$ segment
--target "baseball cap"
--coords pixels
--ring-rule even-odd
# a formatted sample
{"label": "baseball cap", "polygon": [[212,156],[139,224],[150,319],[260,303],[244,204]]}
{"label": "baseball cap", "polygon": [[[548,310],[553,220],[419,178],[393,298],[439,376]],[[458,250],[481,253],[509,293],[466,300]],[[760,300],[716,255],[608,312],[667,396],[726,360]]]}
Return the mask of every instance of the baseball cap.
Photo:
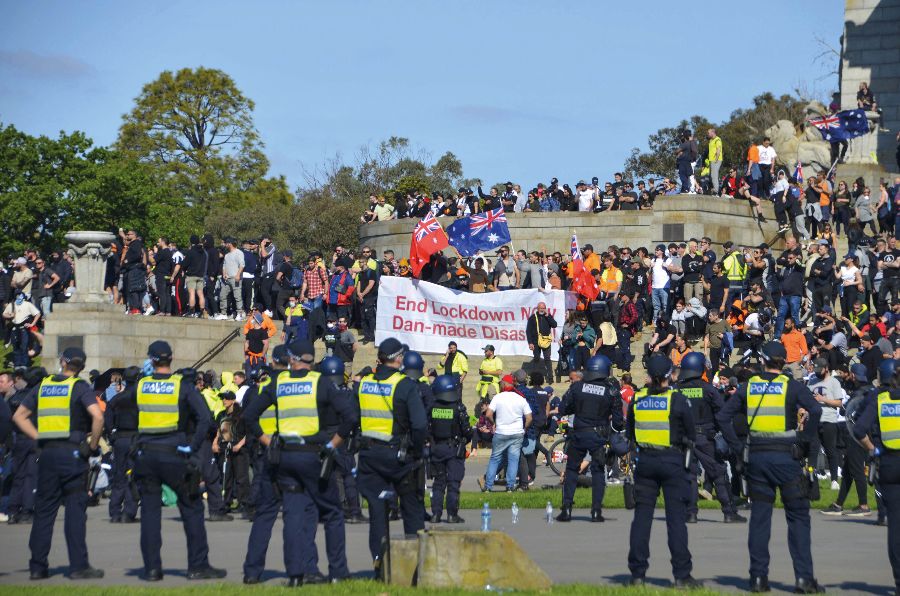
{"label": "baseball cap", "polygon": [[516,383],[515,379],[512,375],[506,374],[508,375],[503,376],[501,380],[501,383],[509,386],[514,387]]}
{"label": "baseball cap", "polygon": [[[315,356],[315,349],[313,343],[308,340],[297,340],[286,345],[289,357],[299,359],[305,362],[311,362]],[[308,356],[311,358],[304,358],[304,356]]]}
{"label": "baseball cap", "polygon": [[512,373],[512,378],[517,382],[515,383],[524,384],[527,380],[527,374],[524,370],[520,368]]}
{"label": "baseball cap", "polygon": [[823,245],[828,246],[831,244],[825,239],[819,239],[817,244],[819,245]]}
{"label": "baseball cap", "polygon": [[172,349],[169,343],[163,340],[158,340],[151,343],[148,348],[148,356],[152,361],[172,359]]}
{"label": "baseball cap", "polygon": [[489,350],[493,352],[495,351],[495,349],[494,345],[490,344],[486,344],[482,349],[483,350]]}
{"label": "baseball cap", "polygon": [[289,358],[286,345],[282,344],[275,347],[272,351],[272,357],[273,361],[283,365],[289,364],[288,363]]}
{"label": "baseball cap", "polygon": [[658,244],[655,248],[655,250],[657,250],[665,252],[666,250],[666,246],[663,244]]}
{"label": "baseball cap", "polygon": [[782,359],[786,359],[787,355],[785,347],[782,343],[774,341],[769,341],[762,347],[762,352],[764,359],[768,360],[773,358]]}

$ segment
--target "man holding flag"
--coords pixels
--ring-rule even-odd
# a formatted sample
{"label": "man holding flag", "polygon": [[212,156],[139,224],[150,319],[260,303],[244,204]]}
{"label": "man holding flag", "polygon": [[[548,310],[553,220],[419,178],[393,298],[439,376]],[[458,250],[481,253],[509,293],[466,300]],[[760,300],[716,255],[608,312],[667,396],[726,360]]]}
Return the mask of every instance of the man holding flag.
{"label": "man holding flag", "polygon": [[569,273],[571,281],[570,290],[579,293],[579,310],[586,310],[591,301],[595,300],[599,293],[599,286],[589,270],[585,265],[577,240],[577,234],[573,232],[570,248],[571,252],[571,261]]}
{"label": "man holding flag", "polygon": [[461,257],[469,257],[481,252],[495,251],[499,247],[511,242],[511,238],[507,219],[502,208],[496,209],[458,219],[447,228],[447,234],[449,238],[449,244],[455,248]]}
{"label": "man holding flag", "polygon": [[843,163],[848,147],[848,140],[868,133],[869,129],[866,114],[864,109],[841,111],[819,119],[810,120],[809,123],[817,128],[822,135],[823,139],[831,143],[831,153],[832,171],[836,163]]}

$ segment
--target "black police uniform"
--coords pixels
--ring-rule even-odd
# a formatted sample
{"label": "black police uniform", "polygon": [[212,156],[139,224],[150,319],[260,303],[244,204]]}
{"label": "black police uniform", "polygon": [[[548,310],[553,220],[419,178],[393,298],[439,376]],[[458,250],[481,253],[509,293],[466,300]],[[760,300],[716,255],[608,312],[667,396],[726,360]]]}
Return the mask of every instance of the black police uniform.
{"label": "black police uniform", "polygon": [[571,433],[567,446],[567,457],[566,470],[562,493],[562,506],[561,521],[566,521],[566,514],[571,514],[581,464],[586,454],[591,455],[592,502],[591,511],[593,520],[602,521],[601,511],[606,484],[605,466],[606,458],[605,448],[608,443],[611,429],[617,432],[623,430],[623,412],[618,384],[609,379],[599,379],[591,381],[579,381],[572,385],[563,396],[560,411],[561,415],[574,414]]}
{"label": "black police uniform", "polygon": [[[358,485],[360,493],[368,500],[370,515],[369,547],[373,560],[380,560],[383,542],[387,532],[385,524],[385,502],[378,497],[383,491],[393,489],[399,497],[405,535],[414,535],[424,528],[425,518],[424,502],[417,493],[417,470],[422,464],[421,457],[427,433],[427,422],[426,413],[416,381],[404,376],[398,383],[394,395],[390,415],[392,420],[390,438],[383,440],[366,437],[364,428],[360,440]],[[375,381],[385,381],[400,371],[380,363],[373,376]],[[364,391],[365,380],[360,383],[358,395]],[[361,423],[366,417],[366,412],[361,412]],[[405,458],[401,450],[406,445]]]}
{"label": "black police uniform", "polygon": [[33,522],[29,542],[31,553],[29,568],[32,575],[47,575],[49,567],[48,561],[54,524],[60,505],[65,507],[64,529],[71,572],[83,571],[90,568],[86,540],[88,462],[84,450],[78,447],[89,437],[92,419],[87,408],[98,404],[89,383],[81,379],[76,380],[71,389],[68,413],[69,423],[69,434],[67,438],[47,439],[41,437],[47,434],[41,427],[40,401],[44,398],[54,396],[54,391],[46,387],[51,383],[65,382],[69,378],[62,375],[54,375],[47,378],[24,398],[20,405],[37,414],[39,458]]}
{"label": "black police uniform", "polygon": [[119,394],[109,401],[105,415],[106,421],[105,425],[109,432],[109,440],[113,449],[111,488],[109,503],[109,512],[111,523],[123,522],[128,523],[136,519],[138,503],[129,483],[128,472],[134,465],[131,450],[138,428],[138,411],[135,401],[118,401]]}
{"label": "black police uniform", "polygon": [[[334,475],[320,482],[321,461],[320,456],[335,433],[346,440],[357,423],[357,416],[348,395],[335,386],[333,382],[307,370],[283,371],[261,390],[258,398],[253,400],[245,411],[244,416],[248,431],[258,439],[263,433],[258,420],[263,412],[274,404],[277,409],[279,378],[284,382],[300,381],[315,374],[316,382],[316,406],[318,413],[318,433],[301,437],[289,437],[283,434],[284,418],[289,412],[278,408],[280,458],[274,471],[277,484],[282,494],[284,526],[283,533],[285,565],[288,577],[307,580],[320,577],[315,539],[317,522],[321,520],[324,524],[330,579],[337,580],[348,577],[344,516]],[[271,527],[268,534],[251,535],[247,558],[249,562],[264,561]],[[256,569],[245,566],[245,576],[252,577]]]}
{"label": "black police uniform", "polygon": [[[804,433],[817,437],[821,407],[807,387],[782,373],[762,372],[739,386],[734,396],[726,402],[716,419],[725,437],[734,452],[740,450],[741,445],[733,429],[732,420],[737,417],[747,420],[749,428],[749,462],[745,471],[751,507],[748,544],[750,556],[750,568],[751,584],[767,585],[770,560],[768,544],[770,539],[772,511],[777,488],[781,493],[788,529],[788,542],[796,581],[806,586],[815,586],[811,548],[809,505],[801,459],[803,437],[796,432],[799,408],[805,409],[809,414]],[[748,408],[748,394],[751,390],[754,395],[764,396],[762,400],[753,400],[761,404],[772,394],[784,394],[784,408]],[[765,416],[772,420],[772,431],[759,431],[768,425],[761,424]]]}
{"label": "black police uniform", "polygon": [[853,439],[860,440],[868,434],[876,447],[878,455],[870,465],[876,465],[878,473],[878,484],[887,513],[888,528],[887,532],[888,554],[897,591],[900,593],[900,425],[895,421],[900,419],[900,389],[880,387],[869,392],[853,427]]}
{"label": "black police uniform", "polygon": [[687,514],[695,519],[698,512],[698,496],[697,477],[699,472],[697,462],[702,465],[706,475],[715,487],[717,497],[727,521],[738,521],[736,514],[736,507],[732,499],[725,465],[717,459],[715,451],[715,436],[717,428],[715,416],[725,405],[721,394],[715,387],[699,378],[678,383],[678,390],[689,399],[696,426],[696,436],[694,446],[694,455],[689,476],[691,484]]}
{"label": "black police uniform", "polygon": [[[695,423],[688,400],[677,390],[661,389],[641,395],[645,390],[638,393],[629,405],[626,430],[628,438],[638,445],[634,468],[634,493],[636,506],[630,532],[630,545],[628,557],[628,564],[633,578],[642,580],[649,566],[649,543],[653,516],[660,488],[664,494],[665,516],[673,575],[676,581],[689,579],[692,569],[692,560],[688,545],[686,518],[687,493],[690,487],[685,469],[683,445],[695,439]],[[659,421],[660,430],[668,431],[668,445],[649,444],[636,430],[635,408],[662,412],[667,406],[669,411],[668,419]],[[658,401],[664,396],[669,404]]]}
{"label": "black police uniform", "polygon": [[435,396],[428,413],[430,444],[430,458],[431,472],[434,476],[431,501],[432,522],[439,523],[443,510],[445,494],[448,519],[452,524],[463,521],[458,518],[460,485],[465,473],[465,454],[466,446],[472,435],[467,410],[455,391]]}
{"label": "black police uniform", "polygon": [[139,488],[141,502],[140,543],[144,567],[144,579],[157,580],[162,577],[161,495],[163,483],[175,490],[179,510],[186,537],[189,579],[205,577],[210,569],[208,557],[209,550],[204,520],[203,500],[199,488],[199,450],[212,425],[211,415],[202,397],[190,381],[168,373],[155,373],[141,379],[118,396],[117,408],[128,407],[132,404],[140,411],[136,396],[146,382],[148,390],[155,383],[180,381],[177,404],[178,412],[177,429],[166,432],[147,432],[139,424],[135,442],[133,474]]}
{"label": "black police uniform", "polygon": [[[7,507],[10,523],[31,523],[34,511],[38,469],[38,459],[37,442],[27,436],[16,427],[13,430],[13,441],[11,453],[12,463],[12,478]],[[10,411],[13,415],[23,400],[37,391],[36,385],[16,392],[9,400]],[[31,421],[37,427],[36,412],[32,411]]]}
{"label": "black police uniform", "polygon": [[[339,489],[342,494],[342,503],[345,514],[346,523],[356,524],[366,522],[367,518],[362,514],[361,502],[356,477],[356,453],[358,446],[357,432],[355,427],[348,440],[336,449],[335,466],[335,473]],[[334,382],[339,389],[347,394],[347,398],[351,404],[355,401],[355,394],[351,388],[347,388],[343,383]]]}

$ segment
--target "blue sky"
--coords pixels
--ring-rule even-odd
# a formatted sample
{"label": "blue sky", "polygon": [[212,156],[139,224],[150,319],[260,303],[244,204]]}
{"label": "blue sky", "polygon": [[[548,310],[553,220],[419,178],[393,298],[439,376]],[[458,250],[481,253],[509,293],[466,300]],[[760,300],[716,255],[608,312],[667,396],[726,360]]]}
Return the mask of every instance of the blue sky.
{"label": "blue sky", "polygon": [[843,24],[843,2],[832,0],[677,2],[666,0],[540,2],[534,1],[255,2],[198,0],[189,2],[93,2],[0,0],[0,120],[32,134],[56,135],[59,130],[83,130],[98,144],[113,143],[122,118],[143,86],[162,71],[201,66],[223,69],[256,104],[255,119],[275,174],[285,174],[292,188],[303,182],[303,172],[338,154],[350,162],[359,146],[403,135],[436,158],[449,149],[461,159],[466,175],[490,183],[510,179],[530,187],[553,176],[569,182],[595,175],[608,180],[622,165],[632,146],[644,147],[648,134],[698,112],[718,122],[765,90],[784,94],[802,83],[822,96],[838,85],[836,76],[818,80],[831,69],[814,61],[821,50],[816,34],[837,48]]}

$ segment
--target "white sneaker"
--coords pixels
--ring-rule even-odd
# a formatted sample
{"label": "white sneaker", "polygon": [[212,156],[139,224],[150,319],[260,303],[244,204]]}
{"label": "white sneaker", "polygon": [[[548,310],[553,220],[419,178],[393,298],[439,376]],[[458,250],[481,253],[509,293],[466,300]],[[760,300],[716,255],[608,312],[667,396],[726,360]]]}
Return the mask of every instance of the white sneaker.
{"label": "white sneaker", "polygon": [[8,515],[4,513],[0,513],[0,523],[6,523],[10,520],[9,519]]}
{"label": "white sneaker", "polygon": [[149,316],[153,314],[154,314],[155,310],[152,306],[148,306],[146,310],[143,312],[144,316]]}
{"label": "white sneaker", "polygon": [[273,312],[267,309],[264,312],[265,315],[271,317]]}
{"label": "white sneaker", "polygon": [[832,481],[831,484],[831,490],[839,490],[839,483],[836,481]]}
{"label": "white sneaker", "polygon": [[235,316],[234,319],[236,321],[242,321],[246,319],[246,314],[242,311],[238,311]]}
{"label": "white sneaker", "polygon": [[228,316],[222,313],[218,313],[220,314],[216,314],[213,318],[215,320],[225,320],[229,318]]}

